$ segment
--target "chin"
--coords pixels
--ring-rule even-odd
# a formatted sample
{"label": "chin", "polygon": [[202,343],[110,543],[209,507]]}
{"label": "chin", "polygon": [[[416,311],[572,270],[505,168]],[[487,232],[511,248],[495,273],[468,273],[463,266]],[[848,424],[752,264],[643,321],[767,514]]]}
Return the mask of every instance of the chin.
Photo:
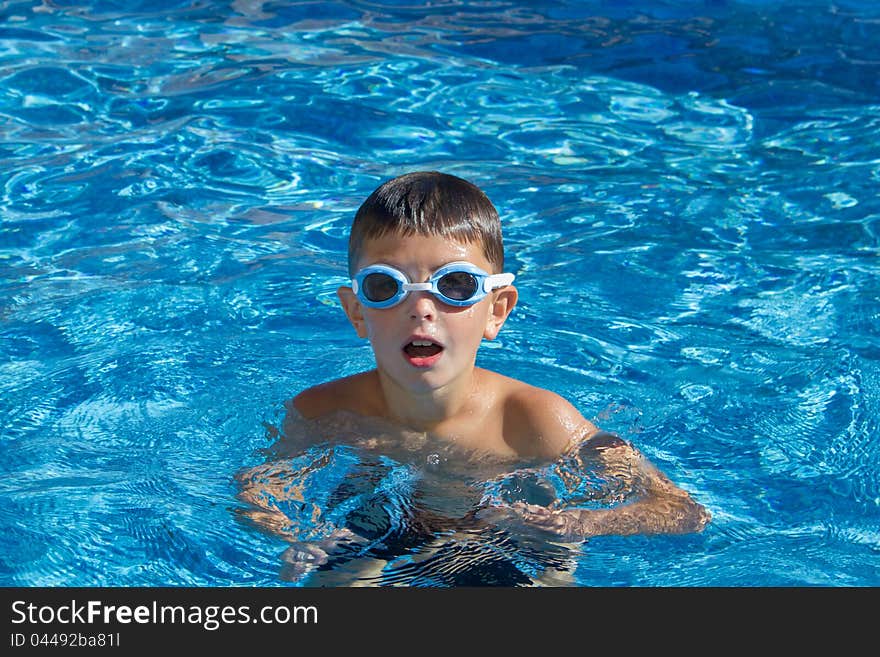
{"label": "chin", "polygon": [[407,372],[405,376],[397,381],[404,383],[404,387],[414,394],[427,394],[442,389],[450,384],[454,378],[449,375],[434,369],[421,371],[413,371]]}

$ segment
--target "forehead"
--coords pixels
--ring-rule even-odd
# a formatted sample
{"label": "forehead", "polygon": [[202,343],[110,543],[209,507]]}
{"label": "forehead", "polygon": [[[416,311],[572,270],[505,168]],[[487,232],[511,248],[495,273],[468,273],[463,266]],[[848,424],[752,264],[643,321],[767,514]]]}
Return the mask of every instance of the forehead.
{"label": "forehead", "polygon": [[358,269],[371,264],[383,263],[407,269],[432,271],[449,262],[462,260],[470,262],[488,271],[490,266],[479,241],[461,241],[442,236],[393,233],[365,240],[360,250],[356,267]]}

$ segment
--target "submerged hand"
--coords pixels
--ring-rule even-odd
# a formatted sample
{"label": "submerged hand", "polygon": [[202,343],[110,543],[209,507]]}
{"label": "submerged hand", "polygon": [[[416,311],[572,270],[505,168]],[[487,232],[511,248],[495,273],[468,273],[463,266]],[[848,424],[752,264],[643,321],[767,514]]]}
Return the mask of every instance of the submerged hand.
{"label": "submerged hand", "polygon": [[487,506],[478,511],[476,516],[479,520],[509,531],[513,530],[519,533],[530,530],[540,530],[568,540],[581,540],[584,536],[577,518],[568,511],[555,509],[544,506],[519,502],[508,504]]}
{"label": "submerged hand", "polygon": [[365,543],[364,539],[346,528],[338,528],[330,532],[327,536],[315,541],[295,541],[282,553],[281,558],[284,563],[280,574],[281,578],[287,581],[298,581],[328,562],[334,553],[338,552],[345,546]]}
{"label": "submerged hand", "polygon": [[572,540],[582,539],[589,535],[585,530],[578,515],[569,510],[554,509],[544,506],[519,502],[510,505],[510,509],[524,522],[530,526],[553,534],[565,539]]}

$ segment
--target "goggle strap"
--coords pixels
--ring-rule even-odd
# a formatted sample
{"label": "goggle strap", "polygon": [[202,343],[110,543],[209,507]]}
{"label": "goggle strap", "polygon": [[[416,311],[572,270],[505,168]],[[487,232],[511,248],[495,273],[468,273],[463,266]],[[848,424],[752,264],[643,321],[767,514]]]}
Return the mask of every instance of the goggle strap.
{"label": "goggle strap", "polygon": [[489,275],[484,282],[484,291],[490,292],[497,288],[504,287],[511,284],[515,278],[515,275],[510,273],[500,273],[502,274]]}

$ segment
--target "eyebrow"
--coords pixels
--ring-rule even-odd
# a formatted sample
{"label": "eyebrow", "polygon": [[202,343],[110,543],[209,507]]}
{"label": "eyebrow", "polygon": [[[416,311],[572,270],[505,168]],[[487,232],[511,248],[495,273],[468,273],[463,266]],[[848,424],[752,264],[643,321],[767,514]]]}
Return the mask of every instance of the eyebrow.
{"label": "eyebrow", "polygon": [[[407,275],[411,282],[425,282],[415,280],[410,276],[407,268],[389,259],[379,259],[364,265],[357,268],[356,272],[360,271],[365,268],[377,264],[384,264],[392,267]],[[432,267],[426,268],[427,274],[425,280],[429,279],[436,271],[449,264],[455,262],[468,262],[477,267],[484,268],[469,260],[460,258],[458,259],[446,260]]]}

